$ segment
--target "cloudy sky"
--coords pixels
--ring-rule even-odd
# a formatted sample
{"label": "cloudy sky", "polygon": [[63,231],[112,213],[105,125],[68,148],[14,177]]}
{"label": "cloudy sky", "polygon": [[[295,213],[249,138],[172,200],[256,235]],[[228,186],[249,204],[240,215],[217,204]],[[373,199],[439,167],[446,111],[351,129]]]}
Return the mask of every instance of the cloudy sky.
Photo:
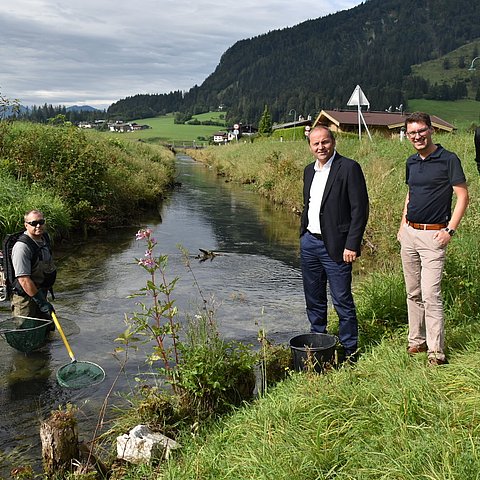
{"label": "cloudy sky", "polygon": [[17,98],[24,105],[60,104],[65,105],[91,105],[101,109],[120,99],[140,93],[168,93],[175,90],[188,90],[196,84],[200,85],[215,69],[223,53],[237,41],[350,8],[362,2],[357,0],[130,0],[5,0],[0,11],[0,93],[10,99]]}

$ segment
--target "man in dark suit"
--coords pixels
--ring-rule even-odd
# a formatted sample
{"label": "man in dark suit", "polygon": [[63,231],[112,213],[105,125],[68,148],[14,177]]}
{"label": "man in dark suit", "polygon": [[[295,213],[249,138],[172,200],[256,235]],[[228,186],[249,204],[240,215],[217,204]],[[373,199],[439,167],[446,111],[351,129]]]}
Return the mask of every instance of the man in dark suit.
{"label": "man in dark suit", "polygon": [[352,264],[360,254],[361,243],[368,219],[369,205],[368,195],[364,176],[360,166],[356,161],[342,156],[335,149],[335,138],[328,128],[320,126],[311,130],[309,137],[309,146],[316,160],[305,168],[303,193],[304,205],[301,222],[300,241],[302,275],[306,302],[307,315],[311,325],[311,332],[327,333],[327,279],[329,285],[332,302],[339,318],[339,338],[344,350],[345,358],[355,361],[358,348],[358,325],[355,306],[351,289],[352,275]]}

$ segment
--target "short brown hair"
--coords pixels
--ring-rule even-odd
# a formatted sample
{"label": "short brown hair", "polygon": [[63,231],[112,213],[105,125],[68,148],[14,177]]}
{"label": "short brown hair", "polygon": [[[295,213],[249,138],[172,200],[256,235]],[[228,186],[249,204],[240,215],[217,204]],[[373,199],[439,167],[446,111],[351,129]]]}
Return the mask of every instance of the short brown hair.
{"label": "short brown hair", "polygon": [[429,114],[428,114],[424,112],[415,112],[411,114],[405,119],[405,128],[407,128],[408,124],[413,123],[419,123],[417,122],[425,123],[428,127],[432,127],[431,120]]}

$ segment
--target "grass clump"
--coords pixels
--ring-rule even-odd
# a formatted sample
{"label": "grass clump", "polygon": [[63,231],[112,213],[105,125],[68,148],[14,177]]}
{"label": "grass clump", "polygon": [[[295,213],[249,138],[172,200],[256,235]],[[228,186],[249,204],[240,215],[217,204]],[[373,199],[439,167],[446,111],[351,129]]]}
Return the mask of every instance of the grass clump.
{"label": "grass clump", "polygon": [[45,215],[48,220],[49,230],[54,236],[64,233],[71,227],[71,215],[67,204],[55,193],[42,188],[36,184],[29,184],[24,181],[18,181],[11,175],[0,170],[0,232],[2,239],[5,233],[18,231],[23,228],[23,217],[25,212],[34,209],[40,209]]}

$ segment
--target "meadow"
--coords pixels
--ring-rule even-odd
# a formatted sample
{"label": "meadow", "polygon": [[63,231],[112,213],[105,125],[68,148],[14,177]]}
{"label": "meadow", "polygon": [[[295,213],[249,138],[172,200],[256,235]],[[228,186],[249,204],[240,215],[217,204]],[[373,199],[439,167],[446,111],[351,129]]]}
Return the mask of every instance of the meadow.
{"label": "meadow", "polygon": [[453,101],[442,101],[419,99],[412,99],[408,101],[408,110],[412,112],[415,111],[423,111],[431,114],[436,115],[452,124],[458,129],[462,130],[470,128],[473,125],[480,125],[480,102],[473,100],[464,99]]}
{"label": "meadow", "polygon": [[[200,146],[208,144],[208,138],[218,131],[225,128],[217,125],[200,125],[178,124],[174,124],[174,114],[167,114],[169,115],[133,120],[140,125],[149,125],[149,129],[125,133],[108,133],[108,135],[131,140],[142,140],[148,142],[168,143],[181,144],[183,142],[190,144],[195,141]],[[193,118],[201,121],[210,121],[222,123],[224,112],[209,112],[204,114],[194,115]]]}

